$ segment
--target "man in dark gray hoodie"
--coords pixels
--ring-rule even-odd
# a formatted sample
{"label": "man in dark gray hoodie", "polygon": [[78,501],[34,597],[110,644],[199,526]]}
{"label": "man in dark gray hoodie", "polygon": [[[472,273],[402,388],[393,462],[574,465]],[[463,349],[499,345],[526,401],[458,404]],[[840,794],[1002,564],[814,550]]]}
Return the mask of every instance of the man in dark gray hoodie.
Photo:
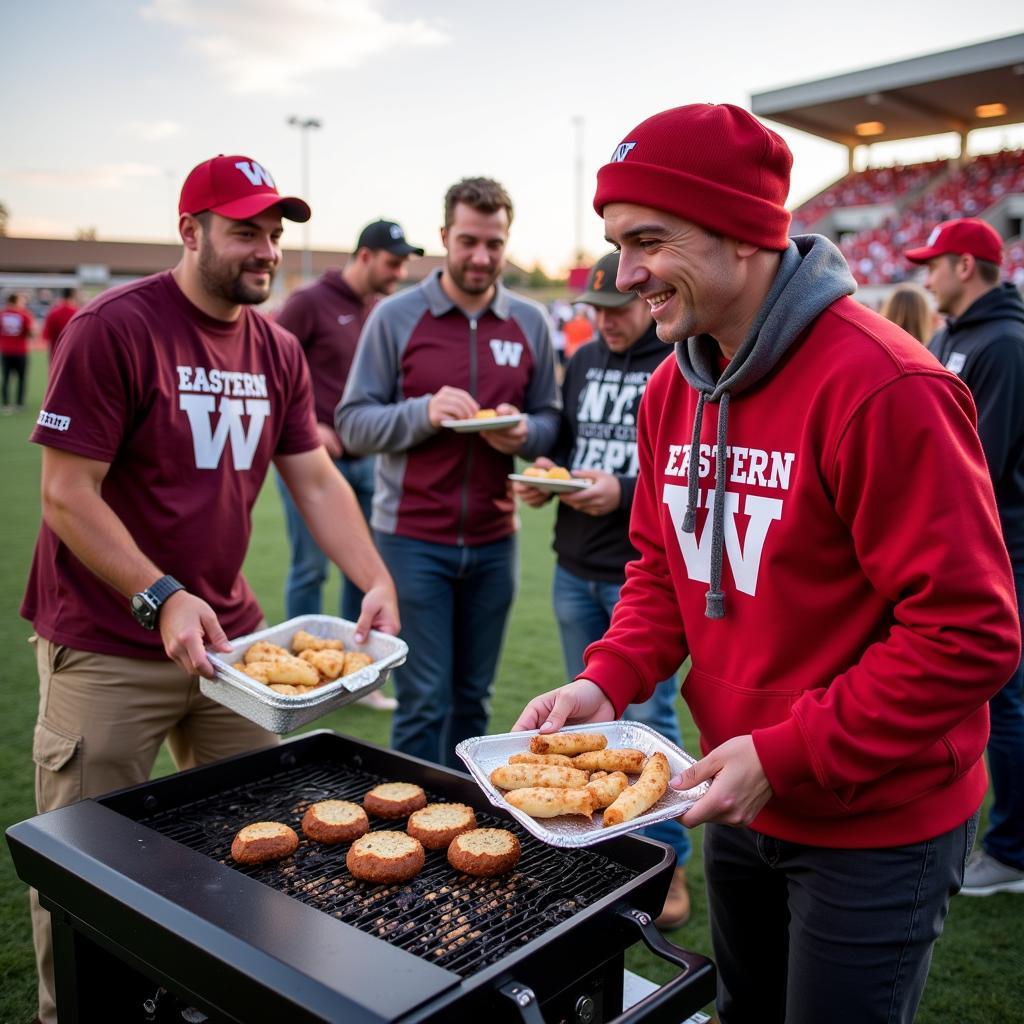
{"label": "man in dark gray hoodie", "polygon": [[[1001,236],[988,223],[971,217],[939,224],[925,247],[909,250],[905,255],[910,261],[928,266],[926,286],[936,298],[938,309],[950,319],[932,339],[928,349],[970,388],[978,412],[978,429],[993,485],[1003,534],[1014,573],[1019,608],[1024,601],[1024,347],[1024,303],[1014,284],[999,282],[1004,249]],[[966,868],[962,894],[980,896],[1003,892],[1024,894],[1024,662],[1005,685],[989,702],[991,729],[987,750],[994,800],[990,812],[988,829]]]}

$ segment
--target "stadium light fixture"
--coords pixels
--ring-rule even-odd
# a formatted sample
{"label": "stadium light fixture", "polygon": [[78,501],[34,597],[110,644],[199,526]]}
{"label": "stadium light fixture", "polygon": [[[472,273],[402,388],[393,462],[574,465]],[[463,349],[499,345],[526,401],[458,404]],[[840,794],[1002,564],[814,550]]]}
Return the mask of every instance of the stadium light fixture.
{"label": "stadium light fixture", "polygon": [[[287,118],[287,125],[297,128],[300,132],[301,148],[300,152],[301,162],[302,196],[308,203],[310,198],[309,163],[309,147],[308,138],[310,130],[320,129],[324,123],[318,118],[292,115]],[[301,255],[301,277],[304,283],[310,280],[312,276],[312,256],[309,220],[303,224],[303,247]]]}
{"label": "stadium light fixture", "polygon": [[999,101],[994,103],[980,104],[975,107],[975,113],[977,117],[982,119],[1002,116],[1006,114],[1008,110],[1007,105]]}
{"label": "stadium light fixture", "polygon": [[861,137],[870,137],[882,134],[885,130],[885,123],[878,121],[869,121],[859,123],[854,126],[854,130],[857,135]]}

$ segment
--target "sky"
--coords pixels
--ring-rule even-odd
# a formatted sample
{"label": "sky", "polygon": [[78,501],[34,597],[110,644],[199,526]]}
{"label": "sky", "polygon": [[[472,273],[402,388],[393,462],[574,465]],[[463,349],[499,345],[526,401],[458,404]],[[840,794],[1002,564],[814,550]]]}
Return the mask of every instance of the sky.
{"label": "sky", "polygon": [[[518,264],[560,272],[573,262],[580,206],[583,247],[593,259],[607,251],[600,220],[590,207],[595,173],[634,125],[660,110],[690,102],[729,102],[750,108],[750,94],[1024,31],[1024,5],[1017,0],[981,0],[969,19],[960,0],[862,0],[856,4],[824,5],[818,0],[738,0],[700,5],[686,0],[520,0],[506,4],[440,0],[15,0],[5,7],[0,102],[5,127],[0,148],[0,202],[10,211],[9,234],[72,237],[78,229],[94,228],[101,239],[176,240],[177,193],[190,167],[219,152],[250,155],[269,169],[282,191],[307,197],[315,212],[310,226],[288,225],[285,246],[350,250],[362,226],[379,217],[400,221],[411,242],[439,254],[443,193],[461,176],[486,174],[503,182],[516,205],[508,256]],[[795,152],[790,206],[809,197],[846,172],[846,148],[773,124]],[[955,154],[956,137],[864,149],[860,160],[908,161]],[[975,150],[1024,145],[1024,125],[972,135]],[[319,118],[323,126],[304,132],[287,124],[290,116]],[[583,166],[582,204],[577,201],[577,157]],[[304,182],[303,141],[310,151]]]}

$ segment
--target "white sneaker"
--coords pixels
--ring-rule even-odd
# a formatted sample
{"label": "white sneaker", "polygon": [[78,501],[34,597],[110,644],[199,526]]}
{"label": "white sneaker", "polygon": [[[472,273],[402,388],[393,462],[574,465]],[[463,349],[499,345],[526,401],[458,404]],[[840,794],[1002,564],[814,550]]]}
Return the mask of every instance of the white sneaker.
{"label": "white sneaker", "polygon": [[968,862],[961,893],[970,896],[985,896],[1000,892],[1017,893],[1024,893],[1024,872],[1002,863],[980,848],[974,852]]}
{"label": "white sneaker", "polygon": [[379,690],[374,690],[365,696],[358,699],[356,703],[380,711],[393,711],[398,707],[398,702],[395,698],[387,696]]}

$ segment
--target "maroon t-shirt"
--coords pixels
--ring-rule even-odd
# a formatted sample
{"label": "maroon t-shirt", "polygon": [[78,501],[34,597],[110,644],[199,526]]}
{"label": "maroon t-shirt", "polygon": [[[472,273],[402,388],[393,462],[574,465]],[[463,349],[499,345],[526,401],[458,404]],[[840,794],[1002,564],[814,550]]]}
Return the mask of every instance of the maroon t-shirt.
{"label": "maroon t-shirt", "polygon": [[[62,335],[32,441],[110,464],[101,493],[145,554],[213,607],[229,638],[253,630],[261,620],[261,611],[241,571],[251,532],[251,511],[273,456],[318,448],[308,370],[296,339],[247,306],[235,324],[213,319],[188,302],[169,271],[107,292],[82,310]],[[131,617],[128,600],[91,573],[45,524],[41,527],[21,613],[49,641],[85,650],[131,657],[164,658],[159,631],[146,631]]]}
{"label": "maroon t-shirt", "polygon": [[31,314],[23,308],[8,305],[0,308],[0,354],[9,355],[27,355],[29,347],[29,340],[34,324]]}
{"label": "maroon t-shirt", "polygon": [[328,270],[317,282],[292,294],[274,319],[297,337],[306,355],[311,373],[317,420],[333,428],[335,408],[341,398],[351,367],[363,324],[375,300],[366,302],[355,293],[336,270]]}

